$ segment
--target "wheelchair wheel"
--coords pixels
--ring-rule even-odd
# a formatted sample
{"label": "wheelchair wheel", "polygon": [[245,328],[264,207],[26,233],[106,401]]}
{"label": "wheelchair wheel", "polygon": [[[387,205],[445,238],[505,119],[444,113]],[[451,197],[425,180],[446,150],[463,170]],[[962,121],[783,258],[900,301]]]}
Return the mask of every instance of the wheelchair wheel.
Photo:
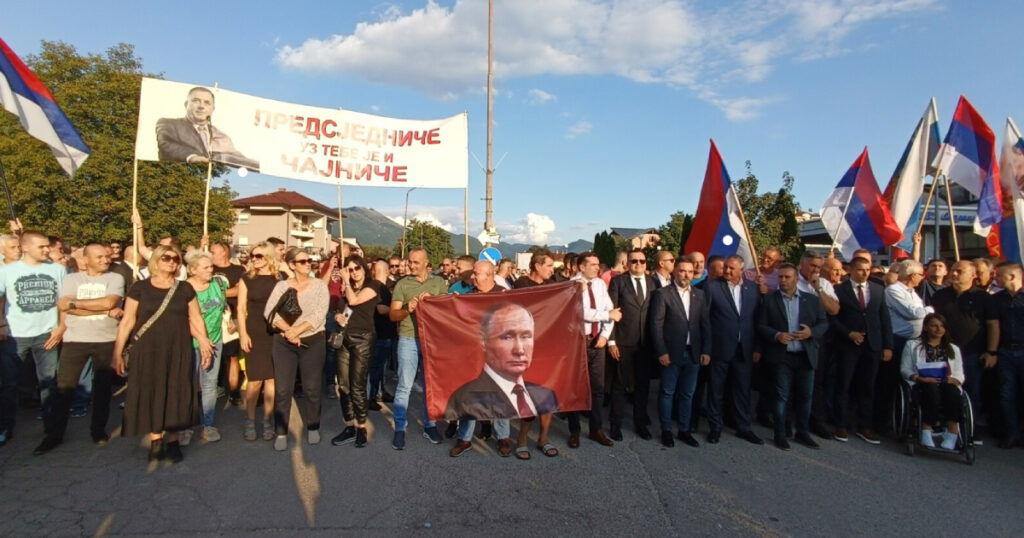
{"label": "wheelchair wheel", "polygon": [[964,454],[967,465],[973,465],[975,461],[975,448],[973,444],[964,447]]}
{"label": "wheelchair wheel", "polygon": [[966,392],[962,392],[962,411],[963,417],[960,423],[961,438],[965,449],[968,447],[973,447],[974,429],[973,410],[971,402]]}
{"label": "wheelchair wheel", "polygon": [[897,439],[902,440],[913,439],[912,433],[909,429],[908,423],[910,419],[908,411],[910,407],[910,387],[904,382],[900,382],[897,387],[895,398],[893,398],[892,421],[893,426]]}
{"label": "wheelchair wheel", "polygon": [[915,443],[912,439],[904,442],[906,454],[909,456],[913,457],[915,453]]}

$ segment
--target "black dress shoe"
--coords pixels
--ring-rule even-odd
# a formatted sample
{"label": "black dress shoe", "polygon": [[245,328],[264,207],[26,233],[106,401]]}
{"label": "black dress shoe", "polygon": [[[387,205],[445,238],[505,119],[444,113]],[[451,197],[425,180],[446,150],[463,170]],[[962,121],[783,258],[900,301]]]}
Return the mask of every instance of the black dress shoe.
{"label": "black dress shoe", "polygon": [[707,442],[711,444],[717,444],[720,439],[720,432],[716,431],[712,431],[707,434]]}
{"label": "black dress shoe", "polygon": [[368,402],[368,409],[374,411],[381,411],[382,409],[380,403],[375,400],[372,400]]}
{"label": "black dress shoe", "polygon": [[820,426],[812,427],[812,432],[819,437],[825,440],[835,440],[835,436],[827,427],[819,425]]}
{"label": "black dress shoe", "polygon": [[484,421],[481,426],[480,433],[476,436],[480,439],[485,440],[489,439],[492,435],[493,431],[493,426],[491,421]]}
{"label": "black dress shoe", "polygon": [[749,430],[737,432],[737,437],[741,439],[745,440],[752,444],[759,445],[763,445],[765,441]]}
{"label": "black dress shoe", "polygon": [[184,458],[178,441],[173,441],[166,444],[165,454],[167,459],[168,459],[173,463],[177,463],[182,462]]}
{"label": "black dress shoe", "polygon": [[637,436],[644,440],[652,440],[652,435],[646,426],[641,425],[635,427],[635,432]]}
{"label": "black dress shoe", "polygon": [[384,403],[393,403],[394,399],[394,395],[390,394],[386,392],[382,392],[382,396],[381,398]]}
{"label": "black dress shoe", "polygon": [[688,432],[679,432],[677,437],[681,441],[687,445],[691,447],[699,447],[699,442]]}
{"label": "black dress shoe", "polygon": [[41,443],[33,450],[33,455],[37,456],[45,454],[52,450],[61,444],[62,440],[49,437],[45,437]]}
{"label": "black dress shoe", "polygon": [[104,432],[98,432],[92,434],[92,439],[94,443],[99,446],[103,446],[107,444],[110,439],[109,435]]}
{"label": "black dress shoe", "polygon": [[820,445],[816,442],[813,439],[808,433],[804,432],[800,432],[795,435],[794,441],[799,443],[809,448],[814,449],[820,449]]}
{"label": "black dress shoe", "polygon": [[790,451],[791,447],[786,437],[784,436],[776,436],[774,439],[774,445],[781,450],[786,451]]}
{"label": "black dress shoe", "polygon": [[567,444],[569,448],[574,449],[579,448],[580,442],[580,436],[579,432],[570,433],[569,439]]}
{"label": "black dress shoe", "polygon": [[610,438],[615,441],[622,441],[623,439],[621,428],[616,426],[610,428]]}
{"label": "black dress shoe", "polygon": [[444,435],[446,439],[454,438],[456,434],[458,429],[458,425],[456,421],[450,421],[447,425]]}
{"label": "black dress shoe", "polygon": [[669,431],[663,431],[661,435],[661,441],[663,446],[671,448],[675,445],[672,433]]}

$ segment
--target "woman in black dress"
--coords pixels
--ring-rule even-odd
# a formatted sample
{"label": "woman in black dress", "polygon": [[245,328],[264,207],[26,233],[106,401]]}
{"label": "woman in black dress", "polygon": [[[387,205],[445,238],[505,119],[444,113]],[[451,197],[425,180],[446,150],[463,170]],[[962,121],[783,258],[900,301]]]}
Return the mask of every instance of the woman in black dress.
{"label": "woman in black dress", "polygon": [[[148,267],[151,276],[133,285],[128,292],[113,355],[113,368],[122,377],[126,370],[130,373],[123,417],[123,431],[125,437],[148,434],[151,442],[149,457],[150,461],[168,458],[178,463],[183,457],[178,440],[178,432],[201,423],[198,375],[193,361],[192,338],[199,340],[201,367],[208,368],[212,358],[212,344],[208,338],[194,290],[187,282],[175,280],[183,259],[176,247],[160,245],[153,250]],[[166,308],[137,340],[136,333],[155,315],[172,287],[174,292]],[[128,363],[121,357],[127,342],[132,342]]]}
{"label": "woman in black dress", "polygon": [[274,440],[275,434],[271,420],[273,415],[275,396],[274,369],[271,354],[273,342],[273,335],[262,315],[269,297],[279,278],[279,263],[276,257],[276,249],[267,243],[261,242],[252,248],[249,256],[250,264],[247,272],[239,282],[238,299],[238,313],[241,348],[245,355],[245,368],[247,383],[245,395],[247,417],[243,431],[245,440],[255,441],[257,437],[255,421],[257,403],[261,390],[263,394],[262,438],[266,441]]}

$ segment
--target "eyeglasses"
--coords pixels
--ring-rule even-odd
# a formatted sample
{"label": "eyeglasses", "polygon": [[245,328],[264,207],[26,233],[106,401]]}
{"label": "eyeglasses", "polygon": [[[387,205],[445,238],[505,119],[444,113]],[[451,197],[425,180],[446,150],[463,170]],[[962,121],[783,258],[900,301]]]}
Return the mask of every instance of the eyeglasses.
{"label": "eyeglasses", "polygon": [[363,267],[359,266],[352,266],[347,268],[350,271],[354,271],[358,270],[361,271]]}
{"label": "eyeglasses", "polygon": [[181,260],[180,256],[165,254],[160,257],[160,261],[171,263],[180,264]]}
{"label": "eyeglasses", "polygon": [[646,263],[646,260],[644,259],[630,259],[629,262],[631,264],[639,264]]}
{"label": "eyeglasses", "polygon": [[293,260],[292,264],[293,263],[296,264],[305,265],[310,264],[311,260],[307,258],[308,259],[299,259]]}
{"label": "eyeglasses", "polygon": [[666,258],[660,261],[663,262],[675,263],[675,258]]}
{"label": "eyeglasses", "polygon": [[400,265],[398,264],[392,264],[394,265],[389,265],[389,268],[400,268]]}
{"label": "eyeglasses", "polygon": [[261,260],[265,258],[266,257],[262,254],[256,253],[257,254],[253,254],[249,257],[254,260]]}

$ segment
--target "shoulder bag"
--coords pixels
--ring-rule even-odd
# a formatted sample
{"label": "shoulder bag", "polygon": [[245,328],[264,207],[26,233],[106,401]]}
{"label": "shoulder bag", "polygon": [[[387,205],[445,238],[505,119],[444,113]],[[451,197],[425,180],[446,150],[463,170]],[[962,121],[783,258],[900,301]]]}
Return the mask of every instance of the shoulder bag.
{"label": "shoulder bag", "polygon": [[122,358],[124,362],[126,372],[128,368],[130,353],[135,344],[141,337],[155,322],[163,313],[166,309],[177,288],[180,281],[175,279],[173,283],[158,309],[135,334],[122,351]]}

